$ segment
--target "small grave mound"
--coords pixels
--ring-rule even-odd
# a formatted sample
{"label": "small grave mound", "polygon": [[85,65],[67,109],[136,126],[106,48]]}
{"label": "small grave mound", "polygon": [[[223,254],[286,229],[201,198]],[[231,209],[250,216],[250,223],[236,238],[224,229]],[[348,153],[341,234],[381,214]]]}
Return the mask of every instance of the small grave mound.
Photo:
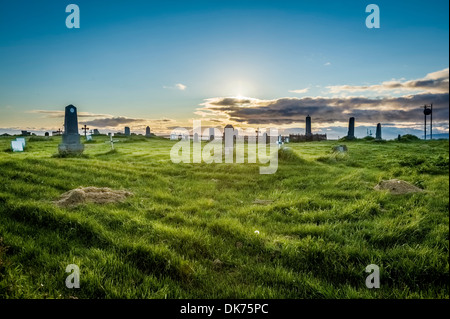
{"label": "small grave mound", "polygon": [[410,193],[423,192],[423,190],[405,181],[396,179],[392,179],[390,180],[384,180],[382,181],[373,188],[376,190],[387,190],[392,194],[406,194]]}
{"label": "small grave mound", "polygon": [[79,187],[79,188],[71,190],[61,195],[60,199],[55,202],[58,206],[65,207],[71,207],[79,205],[85,203],[89,202],[98,204],[102,204],[118,202],[124,201],[128,197],[133,195],[131,192],[123,190],[115,190],[108,188],[86,187]]}

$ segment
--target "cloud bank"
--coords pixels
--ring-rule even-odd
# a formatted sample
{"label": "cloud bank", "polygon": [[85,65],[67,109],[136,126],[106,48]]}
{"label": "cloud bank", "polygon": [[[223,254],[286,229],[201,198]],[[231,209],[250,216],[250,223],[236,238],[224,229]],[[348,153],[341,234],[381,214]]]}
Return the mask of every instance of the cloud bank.
{"label": "cloud bank", "polygon": [[407,91],[413,89],[421,92],[397,96],[388,95],[375,98],[363,96],[341,97],[304,97],[300,98],[286,97],[270,100],[236,97],[218,97],[206,99],[196,111],[196,114],[206,118],[218,118],[226,122],[232,122],[243,125],[287,125],[299,122],[304,122],[306,116],[311,115],[316,123],[328,124],[340,122],[346,123],[349,117],[354,116],[361,123],[393,122],[398,123],[417,123],[423,121],[422,105],[433,103],[434,114],[433,119],[437,122],[448,122],[449,114],[449,68],[428,74],[424,78],[410,81],[393,81],[371,86],[340,86],[328,87],[331,93],[346,91],[354,92],[359,91],[388,91],[394,89],[398,89]]}

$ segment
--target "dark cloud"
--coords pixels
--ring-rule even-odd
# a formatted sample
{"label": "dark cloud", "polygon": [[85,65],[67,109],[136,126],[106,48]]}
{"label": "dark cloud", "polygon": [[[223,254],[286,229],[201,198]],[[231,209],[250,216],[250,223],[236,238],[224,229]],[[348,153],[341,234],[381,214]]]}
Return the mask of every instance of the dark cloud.
{"label": "dark cloud", "polygon": [[90,121],[86,121],[80,122],[81,124],[95,126],[100,128],[103,127],[114,127],[125,124],[136,123],[142,122],[147,120],[141,119],[137,119],[122,117],[115,117],[111,118],[105,118],[95,119]]}
{"label": "dark cloud", "polygon": [[433,103],[434,111],[434,121],[448,121],[449,111],[449,93],[427,93],[398,97],[373,98],[361,97],[333,97],[329,98],[325,97],[313,98],[309,97],[301,98],[282,98],[274,100],[263,100],[251,99],[245,100],[234,98],[216,98],[208,99],[199,110],[198,114],[206,116],[217,116],[226,117],[231,121],[238,123],[255,124],[272,124],[285,125],[303,121],[308,114],[318,123],[329,123],[347,121],[349,117],[354,116],[361,122],[384,122],[388,121],[403,122],[412,122],[421,121],[422,117],[421,109],[423,105]]}
{"label": "dark cloud", "polygon": [[[65,111],[44,110],[43,110],[31,110],[33,111],[29,111],[26,113],[44,114],[44,117],[49,118],[63,118],[65,114]],[[83,118],[102,117],[106,117],[111,115],[103,114],[97,114],[86,112],[78,112],[78,117]]]}

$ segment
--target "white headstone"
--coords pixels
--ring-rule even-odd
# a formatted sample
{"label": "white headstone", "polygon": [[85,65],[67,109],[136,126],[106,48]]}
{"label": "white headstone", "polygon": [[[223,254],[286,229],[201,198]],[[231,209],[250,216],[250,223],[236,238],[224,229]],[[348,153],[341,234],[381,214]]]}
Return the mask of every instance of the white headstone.
{"label": "white headstone", "polygon": [[11,147],[14,153],[15,152],[23,152],[23,145],[21,141],[11,141]]}
{"label": "white headstone", "polygon": [[86,135],[86,140],[88,141],[92,141],[92,135]]}
{"label": "white headstone", "polygon": [[25,138],[16,138],[16,141],[21,142],[23,146],[23,149],[26,145],[26,141]]}

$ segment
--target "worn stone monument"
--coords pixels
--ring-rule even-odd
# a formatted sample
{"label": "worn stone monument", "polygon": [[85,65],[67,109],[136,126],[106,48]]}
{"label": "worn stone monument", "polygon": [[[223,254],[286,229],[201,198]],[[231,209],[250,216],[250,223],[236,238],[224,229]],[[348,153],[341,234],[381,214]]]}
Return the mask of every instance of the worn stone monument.
{"label": "worn stone monument", "polygon": [[16,141],[11,141],[11,148],[13,152],[22,152],[24,151],[23,144],[21,141],[14,140]]}
{"label": "worn stone monument", "polygon": [[146,132],[145,136],[148,137],[152,136],[151,135],[150,128],[148,125],[146,128]]}
{"label": "worn stone monument", "polygon": [[126,136],[130,136],[131,135],[130,128],[129,127],[125,127],[124,132],[124,133]]}
{"label": "worn stone monument", "polygon": [[82,153],[84,149],[84,145],[80,143],[80,135],[78,132],[78,126],[77,111],[76,107],[72,105],[68,105],[65,109],[64,134],[63,132],[62,137],[62,143],[58,147],[60,154],[78,154]]}
{"label": "worn stone monument", "polygon": [[200,134],[196,133],[193,135],[193,139],[194,143],[196,143],[200,142],[199,135]]}
{"label": "worn stone monument", "polygon": [[376,133],[376,140],[382,140],[381,125],[380,123],[377,124]]}
{"label": "worn stone monument", "polygon": [[305,134],[306,136],[310,136],[312,135],[311,124],[311,117],[308,115],[306,118],[306,123]]}
{"label": "worn stone monument", "polygon": [[354,131],[355,123],[355,119],[354,117],[350,117],[349,122],[349,126],[348,130],[347,139],[352,140],[350,139],[355,139]]}

